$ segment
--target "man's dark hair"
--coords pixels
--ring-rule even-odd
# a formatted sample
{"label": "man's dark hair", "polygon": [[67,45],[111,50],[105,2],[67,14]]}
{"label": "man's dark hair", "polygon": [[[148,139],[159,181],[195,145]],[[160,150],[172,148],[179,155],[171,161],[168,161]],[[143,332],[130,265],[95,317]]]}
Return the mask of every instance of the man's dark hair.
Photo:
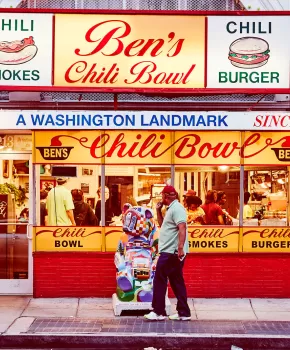
{"label": "man's dark hair", "polygon": [[83,198],[83,191],[78,189],[75,189],[71,190],[71,195],[72,193],[73,200],[77,201],[81,201]]}
{"label": "man's dark hair", "polygon": [[186,202],[188,207],[190,207],[191,204],[196,204],[194,205],[200,206],[202,204],[202,200],[197,196],[188,196],[190,197],[186,197]]}
{"label": "man's dark hair", "polygon": [[215,190],[208,190],[207,195],[206,193],[206,198],[205,202],[206,204],[213,203],[214,203],[216,198],[215,198],[217,191]]}
{"label": "man's dark hair", "polygon": [[48,194],[49,193],[45,190],[41,190],[40,193],[40,199],[43,200],[47,198]]}
{"label": "man's dark hair", "polygon": [[247,204],[251,196],[252,195],[248,192],[244,192],[244,204]]}
{"label": "man's dark hair", "polygon": [[227,194],[223,191],[218,191],[217,194],[217,203],[219,203],[223,196]]}

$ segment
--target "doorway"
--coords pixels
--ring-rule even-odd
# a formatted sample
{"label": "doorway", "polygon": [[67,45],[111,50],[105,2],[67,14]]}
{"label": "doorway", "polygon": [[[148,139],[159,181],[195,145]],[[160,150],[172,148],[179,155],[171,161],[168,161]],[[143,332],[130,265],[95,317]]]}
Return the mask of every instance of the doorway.
{"label": "doorway", "polygon": [[31,154],[14,154],[0,154],[0,294],[32,294],[32,255],[33,205],[32,194],[33,190],[32,169],[32,158]]}

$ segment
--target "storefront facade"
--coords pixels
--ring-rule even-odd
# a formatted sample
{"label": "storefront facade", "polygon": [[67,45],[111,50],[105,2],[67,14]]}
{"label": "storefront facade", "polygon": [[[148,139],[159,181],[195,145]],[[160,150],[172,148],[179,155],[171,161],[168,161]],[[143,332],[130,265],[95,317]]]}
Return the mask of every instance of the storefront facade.
{"label": "storefront facade", "polygon": [[[26,194],[20,206],[14,199],[4,198],[7,204],[2,221],[6,230],[5,237],[7,272],[2,293],[28,293],[33,291],[34,297],[95,296],[110,296],[115,290],[115,273],[114,256],[122,230],[121,217],[122,204],[129,202],[154,208],[160,197],[160,192],[166,183],[174,184],[181,197],[190,189],[195,190],[198,196],[204,201],[207,190],[213,189],[226,192],[227,200],[223,207],[233,217],[233,224],[228,226],[189,226],[189,238],[190,251],[185,270],[189,296],[210,297],[285,297],[289,295],[287,272],[290,247],[289,232],[289,134],[286,130],[289,117],[285,112],[191,112],[155,112],[77,111],[86,120],[111,119],[111,124],[94,129],[76,126],[68,130],[66,125],[51,130],[51,126],[44,126],[42,121],[48,117],[56,123],[62,117],[72,121],[75,112],[31,111],[3,111],[7,126],[13,134],[7,135],[3,132],[2,153],[2,184],[10,183],[22,188]],[[55,186],[58,171],[69,178],[66,186],[69,190],[78,189],[83,191],[85,201],[95,207],[97,200],[104,196],[105,186],[110,190],[109,202],[114,214],[110,223],[105,222],[93,227],[40,226],[40,190]],[[242,199],[244,190],[251,193],[250,205],[253,212],[253,218],[241,218],[237,215],[244,205]],[[183,121],[193,123],[199,119],[224,121],[212,131],[205,125],[193,126],[190,131]],[[38,121],[29,135],[16,135],[20,120],[27,125],[38,116]],[[161,131],[149,126],[151,120],[167,120],[166,129]],[[130,122],[134,130],[120,129],[114,124],[119,120]],[[28,221],[20,220],[20,212],[26,207],[30,208]],[[147,123],[147,131],[142,131],[139,122]],[[98,197],[97,192],[100,185],[104,189]],[[268,119],[268,124],[260,125],[260,121]],[[106,207],[102,206],[102,211],[106,216]],[[238,118],[244,122],[239,125]]]}
{"label": "storefront facade", "polygon": [[[1,253],[2,265],[0,294],[32,294],[37,297],[110,297],[116,288],[114,256],[122,230],[121,214],[124,203],[150,206],[154,210],[162,189],[167,184],[174,185],[182,199],[187,190],[194,190],[204,203],[207,190],[224,191],[227,199],[223,206],[232,218],[232,225],[189,225],[190,253],[187,258],[185,274],[189,297],[290,297],[288,270],[290,264],[289,215],[290,117],[287,111],[231,112],[227,110],[189,111],[159,110],[118,110],[117,103],[114,110],[59,110],[15,109],[1,111],[0,177]],[[281,40],[290,23],[290,14],[262,17],[257,14],[243,17],[239,14],[218,16],[209,13],[170,15],[118,13],[47,13],[13,13],[8,9],[0,19],[1,27],[9,42],[5,47],[0,78],[4,91],[60,91],[128,93],[181,94],[244,93],[289,93],[289,68],[290,46]],[[57,176],[69,178],[66,188],[82,190],[85,200],[95,210],[97,201],[102,200],[98,226],[82,227],[60,226],[40,226],[40,191],[55,188]],[[243,218],[244,204],[249,205],[253,214]],[[107,216],[106,190],[109,196],[110,220],[101,220]],[[26,38],[20,42],[14,39],[19,30]],[[250,55],[244,53],[252,44],[257,50]],[[244,192],[250,192],[250,202],[244,203]],[[29,48],[29,55],[18,56]]]}

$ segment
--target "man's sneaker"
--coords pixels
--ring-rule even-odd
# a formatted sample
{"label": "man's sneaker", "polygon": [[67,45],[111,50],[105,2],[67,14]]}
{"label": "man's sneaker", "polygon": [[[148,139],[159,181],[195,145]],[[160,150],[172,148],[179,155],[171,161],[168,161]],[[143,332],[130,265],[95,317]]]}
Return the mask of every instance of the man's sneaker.
{"label": "man's sneaker", "polygon": [[173,315],[171,315],[170,314],[169,319],[175,321],[175,320],[180,321],[189,321],[191,320],[191,316],[179,316],[179,314],[177,313]]}
{"label": "man's sneaker", "polygon": [[148,314],[144,315],[144,318],[148,319],[146,320],[155,321],[161,321],[165,320],[166,317],[165,316],[156,314],[154,311],[152,311]]}

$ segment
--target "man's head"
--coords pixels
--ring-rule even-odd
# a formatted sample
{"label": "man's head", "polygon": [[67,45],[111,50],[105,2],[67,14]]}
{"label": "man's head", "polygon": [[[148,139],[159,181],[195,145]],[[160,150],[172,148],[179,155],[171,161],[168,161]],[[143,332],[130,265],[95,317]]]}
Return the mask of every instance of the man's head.
{"label": "man's head", "polygon": [[174,187],[172,186],[165,186],[162,191],[161,193],[162,195],[162,200],[163,204],[168,205],[176,199],[177,199],[178,195],[178,194]]}
{"label": "man's head", "polygon": [[48,194],[49,193],[45,190],[41,190],[40,193],[40,200],[45,200],[47,198]]}
{"label": "man's head", "polygon": [[196,196],[196,191],[191,189],[187,190],[189,191],[186,191],[184,195],[185,197]]}
{"label": "man's head", "polygon": [[224,205],[226,202],[226,193],[223,191],[218,191],[217,196],[217,203],[220,205]]}
{"label": "man's head", "polygon": [[184,207],[187,207],[187,198],[192,196],[196,196],[196,191],[195,191],[191,189],[188,190],[188,192],[187,190],[183,196],[183,203]]}
{"label": "man's head", "polygon": [[[106,185],[105,188],[105,200],[109,199],[110,195],[110,192],[108,187]],[[99,187],[97,191],[97,194],[100,199],[101,197],[101,187]]]}
{"label": "man's head", "polygon": [[71,193],[74,201],[79,201],[83,200],[83,191],[78,189],[75,189],[71,190]]}
{"label": "man's head", "polygon": [[186,201],[188,209],[192,210],[196,210],[202,203],[202,200],[197,196],[188,196],[187,198],[186,196]]}
{"label": "man's head", "polygon": [[67,181],[67,179],[65,178],[60,177],[56,179],[58,185],[62,185],[66,183]]}

